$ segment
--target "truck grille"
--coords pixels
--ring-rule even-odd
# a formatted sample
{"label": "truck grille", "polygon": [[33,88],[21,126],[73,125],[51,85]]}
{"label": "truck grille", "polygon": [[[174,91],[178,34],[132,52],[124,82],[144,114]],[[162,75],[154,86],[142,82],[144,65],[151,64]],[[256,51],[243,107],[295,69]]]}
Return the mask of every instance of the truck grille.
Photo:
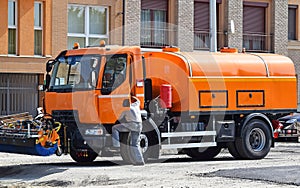
{"label": "truck grille", "polygon": [[78,116],[78,112],[76,111],[71,110],[67,110],[63,111],[59,110],[60,111],[54,111],[53,110],[52,115],[55,120],[60,122],[63,123],[63,124],[68,126],[73,125],[75,124],[76,126],[76,120]]}

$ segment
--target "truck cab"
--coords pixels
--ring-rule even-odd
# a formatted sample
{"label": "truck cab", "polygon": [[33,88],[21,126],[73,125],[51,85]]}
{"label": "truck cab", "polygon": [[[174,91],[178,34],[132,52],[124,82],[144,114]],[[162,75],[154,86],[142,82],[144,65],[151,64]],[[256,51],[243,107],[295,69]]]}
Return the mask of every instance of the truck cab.
{"label": "truck cab", "polygon": [[130,99],[130,93],[140,99],[143,109],[144,93],[144,89],[142,63],[140,51],[140,47],[126,47],[122,48],[106,47],[93,47],[89,48],[68,50],[61,53],[55,59],[48,62],[47,64],[46,87],[44,107],[46,112],[53,115],[56,120],[60,121],[66,125],[66,131],[62,137],[65,137],[64,149],[70,148],[71,156],[77,161],[92,160],[87,157],[80,156],[89,156],[93,158],[106,146],[110,146],[110,140],[106,136],[111,134],[111,127],[119,121],[118,119],[123,111],[128,109],[122,104]]}

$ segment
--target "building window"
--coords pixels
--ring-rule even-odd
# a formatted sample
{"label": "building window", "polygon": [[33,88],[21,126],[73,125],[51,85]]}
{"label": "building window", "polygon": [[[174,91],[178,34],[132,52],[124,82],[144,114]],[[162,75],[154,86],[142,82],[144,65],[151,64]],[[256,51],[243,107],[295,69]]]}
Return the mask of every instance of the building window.
{"label": "building window", "polygon": [[42,3],[40,2],[35,2],[34,5],[34,55],[42,55],[43,43],[42,41],[43,37],[42,17]]}
{"label": "building window", "polygon": [[288,39],[291,40],[296,40],[296,20],[297,10],[298,6],[296,5],[289,5],[288,14]]}
{"label": "building window", "polygon": [[161,46],[172,45],[170,40],[169,42],[169,40],[168,35],[170,31],[168,27],[167,21],[167,17],[168,1],[166,0],[142,0],[141,5],[142,5],[141,10],[142,8],[141,17],[141,46],[146,46],[144,47],[151,46]]}
{"label": "building window", "polygon": [[[210,30],[209,32],[210,24],[210,11],[209,0],[194,0],[194,49],[197,50],[208,50],[210,47]],[[219,30],[219,6],[222,2],[221,0],[217,0],[216,2],[217,4],[216,9],[217,7],[216,13],[217,11],[217,25],[218,29],[216,30]],[[222,38],[221,33],[223,32],[218,31],[218,36],[217,34],[218,40],[218,44],[220,48],[224,45],[222,41]]]}
{"label": "building window", "polygon": [[10,0],[8,2],[8,54],[16,54],[17,38],[16,32],[17,28],[17,10],[16,1]]}
{"label": "building window", "polygon": [[69,5],[68,8],[68,48],[71,49],[76,41],[83,47],[90,46],[99,46],[100,41],[103,40],[108,41],[109,24],[108,17],[108,8],[99,6],[87,6]]}
{"label": "building window", "polygon": [[267,20],[266,11],[268,7],[268,3],[254,2],[250,2],[244,1],[243,12],[243,46],[249,51],[264,52],[268,52],[272,51],[270,48],[271,36],[266,33],[266,26]]}

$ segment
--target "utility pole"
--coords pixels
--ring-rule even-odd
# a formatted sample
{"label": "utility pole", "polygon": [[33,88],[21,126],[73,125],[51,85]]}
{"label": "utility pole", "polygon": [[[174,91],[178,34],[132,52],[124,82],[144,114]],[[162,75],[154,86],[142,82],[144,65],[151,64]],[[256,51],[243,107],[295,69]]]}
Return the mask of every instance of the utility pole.
{"label": "utility pole", "polygon": [[125,10],[126,12],[125,6],[125,2],[126,4],[125,0],[123,0],[122,3],[123,8],[122,11],[122,46],[126,45],[125,44]]}
{"label": "utility pole", "polygon": [[210,52],[216,52],[217,50],[217,22],[216,5],[216,0],[210,0]]}

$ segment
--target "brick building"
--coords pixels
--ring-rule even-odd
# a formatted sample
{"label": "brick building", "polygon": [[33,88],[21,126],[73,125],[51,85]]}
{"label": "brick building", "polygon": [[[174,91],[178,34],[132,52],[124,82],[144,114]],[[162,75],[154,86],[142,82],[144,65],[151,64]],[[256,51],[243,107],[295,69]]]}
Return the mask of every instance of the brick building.
{"label": "brick building", "polygon": [[17,113],[21,112],[28,111],[32,114],[36,113],[35,107],[42,105],[42,98],[43,92],[38,90],[38,86],[43,84],[44,80],[45,64],[48,59],[53,58],[62,50],[68,48],[75,41],[80,42],[82,46],[91,45],[102,39],[106,40],[110,43],[115,44],[121,44],[122,38],[122,29],[114,29],[122,27],[122,0],[41,0],[0,0],[0,16],[2,21],[0,25],[0,41],[1,45],[0,50],[0,115]]}
{"label": "brick building", "polygon": [[[100,40],[106,40],[108,44],[129,45],[139,45],[145,47],[160,47],[166,45],[175,45],[180,47],[182,51],[209,50],[209,0],[0,0],[0,16],[3,21],[0,27],[0,115],[28,111],[34,114],[37,106],[41,105],[42,92],[37,90],[38,86],[43,84],[45,62],[50,58],[54,58],[61,50],[72,47],[74,41],[79,42],[81,46],[97,45]],[[241,51],[243,47],[249,52],[259,52],[276,53],[286,55],[293,59],[298,73],[300,73],[300,17],[299,10],[300,0],[217,0],[217,24],[218,48],[225,46],[236,47]]]}

